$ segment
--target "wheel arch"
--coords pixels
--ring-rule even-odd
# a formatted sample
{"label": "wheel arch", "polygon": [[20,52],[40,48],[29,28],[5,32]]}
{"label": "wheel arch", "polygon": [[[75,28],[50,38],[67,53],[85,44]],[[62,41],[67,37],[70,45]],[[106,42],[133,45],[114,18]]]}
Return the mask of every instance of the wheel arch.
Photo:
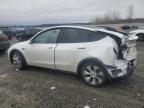
{"label": "wheel arch", "polygon": [[137,36],[142,35],[144,35],[144,32],[139,32],[141,33],[136,33]]}
{"label": "wheel arch", "polygon": [[13,56],[14,52],[19,52],[21,54],[25,61],[27,63],[25,58],[23,54],[20,50],[16,49],[12,49],[14,50],[11,50],[9,54],[10,62],[13,63],[12,58],[12,54]]}
{"label": "wheel arch", "polygon": [[85,63],[90,62],[95,62],[101,64],[107,73],[108,74],[105,64],[100,60],[98,58],[90,57],[92,58],[87,58],[80,61],[77,67],[77,70],[76,71],[78,76],[81,76],[81,68]]}

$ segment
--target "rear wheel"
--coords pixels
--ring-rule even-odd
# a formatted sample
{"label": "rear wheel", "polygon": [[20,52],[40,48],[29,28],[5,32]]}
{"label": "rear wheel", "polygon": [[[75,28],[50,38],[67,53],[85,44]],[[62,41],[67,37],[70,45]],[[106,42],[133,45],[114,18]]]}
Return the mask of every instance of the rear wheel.
{"label": "rear wheel", "polygon": [[106,81],[107,77],[106,72],[102,65],[98,63],[94,62],[90,62],[86,63],[86,64],[82,66],[81,70],[81,74],[82,78],[84,81],[85,82],[89,85],[94,86],[99,86],[103,85]]}
{"label": "rear wheel", "polygon": [[15,68],[21,70],[25,68],[26,67],[26,63],[24,58],[21,53],[20,53],[17,51],[15,51],[12,56],[12,61],[15,66]]}

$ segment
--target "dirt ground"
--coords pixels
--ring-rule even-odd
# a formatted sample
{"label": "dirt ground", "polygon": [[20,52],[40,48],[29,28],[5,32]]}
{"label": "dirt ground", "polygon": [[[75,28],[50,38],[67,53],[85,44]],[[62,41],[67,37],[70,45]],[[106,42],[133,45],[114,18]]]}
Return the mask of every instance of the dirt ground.
{"label": "dirt ground", "polygon": [[21,71],[16,71],[14,67],[14,66],[9,63],[7,58],[7,54],[1,55],[0,56],[0,108],[85,108],[83,107],[88,106],[91,108],[144,108],[144,43],[139,43],[137,44],[138,52],[138,61],[137,66],[133,74],[128,80],[116,81],[107,84],[100,88],[91,87],[82,82],[78,77],[74,75],[51,70],[33,67],[29,67],[25,70]]}

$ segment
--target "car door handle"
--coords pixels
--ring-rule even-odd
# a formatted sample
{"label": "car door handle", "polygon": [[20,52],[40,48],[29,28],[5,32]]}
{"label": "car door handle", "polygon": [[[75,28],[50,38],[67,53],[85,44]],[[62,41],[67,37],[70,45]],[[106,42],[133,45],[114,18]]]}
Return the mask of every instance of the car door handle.
{"label": "car door handle", "polygon": [[77,49],[86,49],[84,47],[80,47]]}
{"label": "car door handle", "polygon": [[47,47],[47,49],[52,49],[54,47]]}

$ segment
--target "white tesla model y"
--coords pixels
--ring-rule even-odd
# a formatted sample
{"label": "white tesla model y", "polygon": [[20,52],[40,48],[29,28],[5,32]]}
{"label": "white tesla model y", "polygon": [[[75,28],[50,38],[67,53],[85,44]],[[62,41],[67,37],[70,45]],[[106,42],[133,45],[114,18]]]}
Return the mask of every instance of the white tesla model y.
{"label": "white tesla model y", "polygon": [[105,83],[108,79],[112,79],[121,78],[130,75],[133,71],[136,64],[136,57],[137,53],[136,48],[136,42],[137,36],[128,36],[125,34],[119,32],[103,29],[105,28],[95,28],[75,26],[55,26],[57,27],[52,27],[44,30],[38,33],[29,40],[24,42],[16,43],[15,45],[11,46],[8,52],[8,56],[10,61],[14,64],[16,68],[20,70],[25,68],[28,65],[54,69],[61,70],[69,72],[73,72],[77,74],[88,84],[94,86],[99,86]]}

